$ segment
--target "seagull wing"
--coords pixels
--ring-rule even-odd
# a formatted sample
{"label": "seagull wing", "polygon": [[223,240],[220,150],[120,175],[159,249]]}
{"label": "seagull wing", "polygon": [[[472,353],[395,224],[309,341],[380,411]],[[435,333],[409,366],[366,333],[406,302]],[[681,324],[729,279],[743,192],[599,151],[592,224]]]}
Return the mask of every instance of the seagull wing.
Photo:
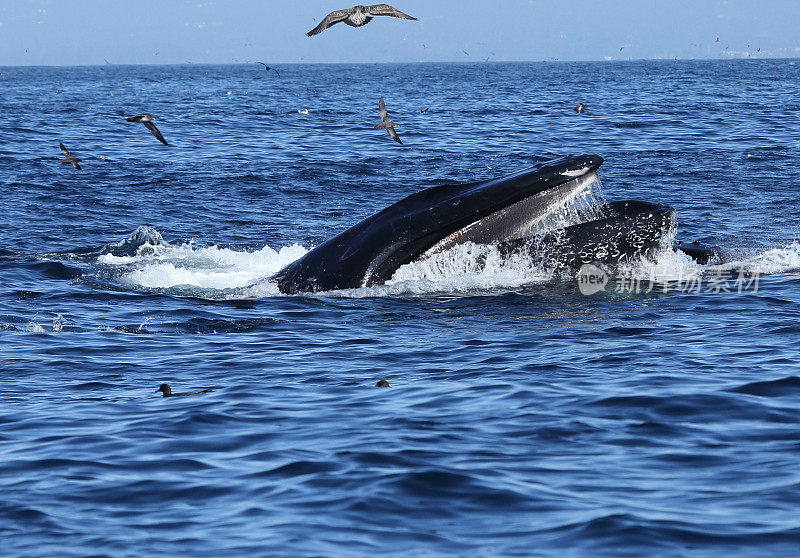
{"label": "seagull wing", "polygon": [[417,20],[417,18],[404,13],[387,4],[375,4],[367,7],[367,11],[370,15],[377,16],[388,16],[411,20]]}
{"label": "seagull wing", "polygon": [[391,138],[397,142],[401,144],[402,144],[402,142],[399,137],[395,130],[394,126],[391,126],[386,128]]}
{"label": "seagull wing", "polygon": [[269,71],[270,69],[270,67],[266,64],[262,62],[255,62],[262,65],[265,67],[266,71]]}
{"label": "seagull wing", "polygon": [[330,13],[312,30],[306,33],[307,36],[312,36],[320,33],[335,24],[343,21],[349,17],[354,11],[353,7],[349,9],[334,11]]}
{"label": "seagull wing", "polygon": [[277,74],[280,78],[280,74],[277,69],[273,68],[270,68]]}
{"label": "seagull wing", "polygon": [[61,141],[59,144],[59,145],[62,152],[66,157],[70,157],[70,153]]}
{"label": "seagull wing", "polygon": [[79,170],[82,170],[81,166],[78,163],[79,160],[77,159],[70,162],[75,169]]}
{"label": "seagull wing", "polygon": [[145,121],[141,123],[143,123],[152,133],[160,142],[169,147],[169,145],[154,123],[150,121]]}
{"label": "seagull wing", "polygon": [[387,109],[386,109],[383,97],[381,97],[379,101],[379,107],[380,115],[382,120],[388,120],[389,118]]}

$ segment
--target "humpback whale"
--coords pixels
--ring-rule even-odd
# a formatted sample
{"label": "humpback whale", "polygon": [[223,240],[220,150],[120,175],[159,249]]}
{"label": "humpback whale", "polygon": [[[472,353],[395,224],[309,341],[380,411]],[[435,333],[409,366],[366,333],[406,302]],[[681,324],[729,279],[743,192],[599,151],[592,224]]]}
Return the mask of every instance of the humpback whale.
{"label": "humpback whale", "polygon": [[588,217],[570,226],[548,229],[548,218],[578,196],[586,193],[598,178],[597,171],[604,160],[599,155],[579,155],[550,160],[507,176],[473,183],[436,186],[412,194],[324,242],[272,276],[281,292],[291,294],[373,286],[387,281],[400,266],[466,242],[497,245],[503,255],[525,250],[537,260],[562,269],[576,268],[587,262],[613,264],[652,252],[676,226],[676,212],[669,206],[632,200],[594,206]]}

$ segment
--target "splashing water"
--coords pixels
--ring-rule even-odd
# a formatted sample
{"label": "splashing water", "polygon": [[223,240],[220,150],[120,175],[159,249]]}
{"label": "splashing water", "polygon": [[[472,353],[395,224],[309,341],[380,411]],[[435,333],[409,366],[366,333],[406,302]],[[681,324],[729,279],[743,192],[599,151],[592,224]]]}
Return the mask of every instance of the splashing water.
{"label": "splashing water", "polygon": [[267,246],[254,252],[240,251],[215,246],[199,247],[193,242],[179,245],[145,243],[138,248],[136,255],[118,256],[108,253],[97,258],[97,263],[103,268],[112,272],[119,284],[130,288],[156,290],[172,289],[184,293],[215,298],[227,298],[232,293],[214,293],[220,291],[243,288],[261,279],[269,277],[288,264],[305,254],[308,250],[296,244],[282,248],[277,251]]}
{"label": "splashing water", "polygon": [[[111,275],[113,282],[125,288],[215,299],[237,299],[282,296],[275,282],[269,280],[277,271],[306,254],[308,249],[297,244],[274,249],[268,246],[255,251],[241,251],[213,246],[198,246],[194,241],[174,246],[166,242],[158,231],[150,227],[140,227],[124,241],[109,244],[95,260],[100,269]],[[483,245],[467,242],[401,266],[384,285],[339,291],[327,294],[346,297],[391,296],[449,293],[467,295],[514,289],[553,280],[556,274],[524,251],[503,255],[496,245]],[[800,242],[722,264],[701,266],[687,255],[672,248],[675,233],[673,229],[665,237],[659,250],[649,257],[639,257],[618,267],[614,275],[659,283],[667,283],[722,272],[738,272],[773,274],[800,269]],[[608,216],[602,205],[606,202],[600,182],[596,179],[589,182],[572,197],[555,205],[547,216],[533,225],[527,234],[533,235]]]}

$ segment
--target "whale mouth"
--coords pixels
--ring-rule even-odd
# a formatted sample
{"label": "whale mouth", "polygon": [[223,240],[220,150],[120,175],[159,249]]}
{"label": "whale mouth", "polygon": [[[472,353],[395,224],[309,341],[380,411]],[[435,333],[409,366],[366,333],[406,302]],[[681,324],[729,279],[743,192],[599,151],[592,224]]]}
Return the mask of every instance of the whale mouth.
{"label": "whale mouth", "polygon": [[[384,284],[403,265],[425,259],[459,245],[500,245],[519,241],[528,244],[552,231],[564,229],[571,246],[581,251],[581,258],[597,254],[603,258],[615,250],[636,253],[650,247],[674,226],[674,211],[624,211],[619,215],[608,215],[610,209],[620,210],[624,206],[604,206],[604,200],[592,199],[592,187],[599,179],[597,171],[604,161],[599,155],[579,155],[550,160],[513,174],[486,181],[456,185],[435,186],[410,195],[326,241],[275,274],[273,278],[281,292],[288,294],[339,290]],[[574,208],[582,201],[590,202],[588,208]],[[625,234],[613,234],[615,226]],[[603,250],[606,243],[613,249]]]}
{"label": "whale mouth", "polygon": [[548,228],[547,222],[552,220],[553,214],[564,213],[570,204],[580,198],[588,196],[592,190],[592,186],[599,181],[599,176],[595,170],[585,167],[579,170],[567,171],[560,174],[573,178],[544,191],[539,192],[495,211],[446,236],[425,252],[423,257],[427,257],[466,242],[472,242],[476,244],[510,241],[536,234]]}
{"label": "whale mouth", "polygon": [[[573,213],[570,208],[574,202],[590,196],[593,185],[599,181],[597,170],[603,162],[602,157],[595,155],[581,155],[552,160],[528,169],[492,180],[462,185],[441,187],[447,195],[444,199],[431,199],[426,215],[432,223],[418,229],[425,234],[411,235],[399,235],[397,241],[386,245],[383,252],[374,258],[366,270],[359,287],[370,287],[387,281],[401,265],[429,257],[461,244],[491,244],[524,238],[566,225],[565,218]],[[424,191],[405,199],[425,195]],[[433,194],[440,193],[437,188],[432,188]]]}

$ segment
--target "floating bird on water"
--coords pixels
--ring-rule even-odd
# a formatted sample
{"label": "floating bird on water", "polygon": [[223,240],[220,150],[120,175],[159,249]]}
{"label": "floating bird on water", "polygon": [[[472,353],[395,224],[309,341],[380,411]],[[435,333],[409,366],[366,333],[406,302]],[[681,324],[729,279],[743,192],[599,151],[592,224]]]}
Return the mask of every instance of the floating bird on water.
{"label": "floating bird on water", "polygon": [[270,70],[274,71],[280,78],[280,74],[277,69],[273,68],[262,62],[255,62],[264,66],[266,71],[269,72]]}
{"label": "floating bird on water", "polygon": [[189,396],[203,394],[212,391],[211,389],[207,389],[199,391],[194,392],[172,393],[171,389],[169,385],[165,383],[162,383],[155,393],[162,392],[164,397]]}
{"label": "floating bird on water", "polygon": [[381,97],[379,103],[379,107],[381,118],[381,123],[375,125],[373,129],[386,129],[392,139],[401,144],[402,143],[394,128],[398,125],[391,121],[386,108],[383,97]]}
{"label": "floating bird on water", "polygon": [[60,163],[71,164],[76,170],[82,170],[81,166],[78,163],[82,161],[82,160],[73,156],[64,145],[61,141],[59,144],[60,148],[66,158],[62,160],[61,159]]}
{"label": "floating bird on water", "polygon": [[586,105],[582,102],[580,102],[577,106],[573,107],[573,111],[574,109],[578,114],[583,113],[586,107]]}
{"label": "floating bird on water", "polygon": [[153,122],[156,118],[151,115],[144,114],[142,115],[137,115],[126,118],[126,121],[131,122],[136,122],[141,123],[151,131],[155,138],[168,147],[169,145]]}
{"label": "floating bird on water", "polygon": [[328,28],[338,23],[343,22],[352,27],[360,27],[370,22],[374,16],[387,16],[411,20],[416,20],[418,19],[402,12],[387,4],[377,4],[368,6],[358,5],[348,9],[334,11],[330,13],[313,29],[305,34],[309,36],[317,35]]}
{"label": "floating bird on water", "polygon": [[381,379],[376,383],[376,387],[390,387],[390,385],[387,380],[383,379]]}
{"label": "floating bird on water", "polygon": [[298,109],[298,113],[302,114],[307,115],[309,114],[309,110],[307,109]]}

